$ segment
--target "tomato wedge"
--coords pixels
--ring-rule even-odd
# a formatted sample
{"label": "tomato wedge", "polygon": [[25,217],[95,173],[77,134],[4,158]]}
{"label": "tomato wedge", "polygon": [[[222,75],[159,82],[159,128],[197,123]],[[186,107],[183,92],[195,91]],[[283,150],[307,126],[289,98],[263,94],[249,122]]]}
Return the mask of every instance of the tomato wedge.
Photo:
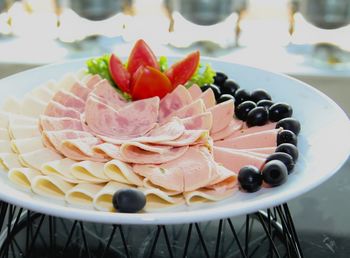
{"label": "tomato wedge", "polygon": [[113,54],[112,54],[109,61],[109,71],[113,80],[121,91],[125,92],[130,93],[130,74],[123,65],[121,61],[118,57]]}
{"label": "tomato wedge", "polygon": [[149,66],[155,68],[159,70],[159,65],[157,61],[157,59],[155,55],[150,48],[146,43],[144,40],[140,39],[135,44],[129,56],[127,68],[128,72],[131,74],[135,73],[137,69],[141,66]]}
{"label": "tomato wedge", "polygon": [[137,73],[137,77],[134,80],[132,87],[132,96],[133,100],[143,99],[152,97],[157,96],[161,98],[165,96],[168,93],[172,91],[172,86],[170,80],[160,71],[152,67],[148,66],[146,67],[140,67]]}
{"label": "tomato wedge", "polygon": [[191,53],[181,60],[172,65],[165,73],[171,82],[173,88],[181,84],[185,84],[193,75],[196,71],[197,68],[199,64],[200,56],[200,52],[198,51],[194,51],[196,52]]}

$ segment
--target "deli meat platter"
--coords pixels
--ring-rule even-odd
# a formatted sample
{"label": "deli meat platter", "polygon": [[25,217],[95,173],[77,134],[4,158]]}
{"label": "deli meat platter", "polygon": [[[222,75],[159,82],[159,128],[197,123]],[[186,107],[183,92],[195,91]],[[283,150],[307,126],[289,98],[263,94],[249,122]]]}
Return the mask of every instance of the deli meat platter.
{"label": "deli meat platter", "polygon": [[[1,138],[0,160],[1,164],[0,200],[35,211],[59,217],[102,223],[121,224],[174,224],[204,221],[251,213],[261,209],[275,206],[301,195],[321,184],[334,174],[348,158],[350,147],[350,124],[346,115],[340,107],[325,95],[308,85],[287,76],[251,67],[200,56],[202,74],[198,73],[199,51],[184,57],[166,57],[157,58],[158,62],[149,61],[141,69],[135,64],[137,55],[148,47],[142,40],[139,52],[133,50],[129,57],[120,58],[112,54],[107,61],[107,69],[100,66],[102,58],[67,61],[30,70],[0,80]],[[215,85],[200,80],[206,80],[210,71],[216,71],[213,83],[219,84],[229,80],[235,89],[231,97],[224,94],[218,95]],[[256,98],[262,95],[272,102],[270,107],[255,107],[253,94]],[[293,123],[288,123],[280,117],[284,111]],[[252,93],[249,101],[244,99],[245,92]],[[194,78],[192,86],[186,81],[189,77]],[[284,145],[293,145],[292,151]],[[222,90],[223,84],[216,87]]]}

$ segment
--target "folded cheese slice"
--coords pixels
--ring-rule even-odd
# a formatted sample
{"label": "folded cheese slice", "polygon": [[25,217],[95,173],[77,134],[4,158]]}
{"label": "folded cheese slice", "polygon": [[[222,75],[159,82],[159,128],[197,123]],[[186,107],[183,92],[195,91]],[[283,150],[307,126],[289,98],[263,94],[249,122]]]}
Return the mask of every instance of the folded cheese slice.
{"label": "folded cheese slice", "polygon": [[23,166],[33,168],[39,170],[44,163],[55,160],[60,160],[62,159],[61,155],[60,155],[53,151],[47,148],[43,148],[31,152],[23,153],[19,154],[18,157],[20,162]]}
{"label": "folded cheese slice", "polygon": [[135,173],[134,172],[131,165],[122,161],[115,159],[113,159],[105,164],[104,167],[104,171],[105,175],[111,179],[121,183],[134,185],[138,186],[142,186],[143,184],[141,177]]}
{"label": "folded cheese slice", "polygon": [[78,162],[72,165],[71,168],[71,172],[72,176],[79,180],[82,180],[86,182],[97,183],[109,182],[107,181],[111,180],[105,175],[104,170],[104,163],[100,162],[88,161],[81,161],[83,162]]}
{"label": "folded cheese slice", "polygon": [[75,186],[66,192],[65,199],[68,203],[75,205],[93,207],[93,199],[97,194],[103,187],[105,186],[100,184],[84,183],[80,183]]}
{"label": "folded cheese slice", "polygon": [[182,195],[183,194],[178,195],[170,196],[165,192],[157,188],[137,188],[145,194],[146,198],[146,204],[144,208],[145,211],[155,211],[167,208],[170,208],[175,207],[181,205],[185,203],[185,201]]}
{"label": "folded cheese slice", "polygon": [[42,174],[37,170],[29,168],[19,167],[18,168],[14,168],[12,169],[8,172],[8,176],[9,180],[21,188],[24,189],[30,190],[31,188],[32,183],[35,177],[39,176]]}
{"label": "folded cheese slice", "polygon": [[55,175],[70,183],[78,183],[85,182],[77,179],[72,175],[71,170],[71,166],[72,166],[77,162],[75,161],[67,158],[63,158],[65,159],[51,161],[46,163],[42,164],[41,168],[41,172],[45,175]]}
{"label": "folded cheese slice", "polygon": [[66,194],[70,189],[74,187],[74,184],[69,183],[58,177],[53,175],[40,175],[35,177],[34,177],[31,183],[32,190],[39,195],[56,199],[60,200],[64,200]]}
{"label": "folded cheese slice", "polygon": [[9,170],[13,168],[17,168],[21,167],[21,165],[18,159],[18,158],[17,154],[10,152],[12,153],[0,153],[0,164],[4,169],[8,171]]}
{"label": "folded cheese slice", "polygon": [[14,152],[19,154],[24,153],[31,152],[36,150],[41,149],[45,147],[40,136],[35,137],[21,139],[17,139],[11,140],[11,147]]}

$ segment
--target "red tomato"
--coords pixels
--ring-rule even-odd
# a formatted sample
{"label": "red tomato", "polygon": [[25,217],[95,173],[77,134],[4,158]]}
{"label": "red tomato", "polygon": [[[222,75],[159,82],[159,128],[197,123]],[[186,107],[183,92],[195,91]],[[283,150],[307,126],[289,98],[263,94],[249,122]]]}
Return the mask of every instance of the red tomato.
{"label": "red tomato", "polygon": [[185,84],[193,75],[195,73],[198,66],[199,65],[200,55],[199,51],[194,51],[196,52],[191,53],[188,55],[183,59],[172,65],[165,73],[167,77],[168,77],[172,84],[173,88],[181,84]]}
{"label": "red tomato", "polygon": [[123,65],[120,59],[113,54],[112,54],[109,61],[109,71],[113,80],[121,91],[125,92],[130,93],[130,75],[129,73]]}
{"label": "red tomato", "polygon": [[135,73],[137,69],[141,66],[148,66],[153,67],[159,70],[159,65],[156,57],[150,48],[146,43],[144,40],[140,39],[135,44],[129,56],[127,68],[128,72],[131,74]]}
{"label": "red tomato", "polygon": [[143,99],[152,97],[157,96],[161,98],[165,96],[168,93],[172,91],[171,81],[160,71],[152,67],[146,66],[148,67],[140,67],[136,77],[132,86],[132,96],[133,100]]}

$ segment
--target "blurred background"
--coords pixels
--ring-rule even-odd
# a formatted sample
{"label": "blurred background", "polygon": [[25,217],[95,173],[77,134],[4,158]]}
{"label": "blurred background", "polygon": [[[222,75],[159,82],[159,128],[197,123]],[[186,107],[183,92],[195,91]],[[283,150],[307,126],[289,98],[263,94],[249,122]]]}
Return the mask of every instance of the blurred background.
{"label": "blurred background", "polygon": [[[199,48],[203,55],[284,73],[304,81],[324,92],[334,100],[350,115],[350,0],[108,0],[24,0],[20,1],[8,0],[0,0],[0,78],[30,68],[50,63],[77,58],[96,56],[113,51],[120,56],[127,55],[135,40],[142,37],[150,44],[155,53],[162,55],[184,54]],[[350,193],[349,160],[339,173],[326,183],[290,203],[294,215],[306,257],[347,257],[350,253],[350,224],[348,220],[350,213],[348,197]]]}

